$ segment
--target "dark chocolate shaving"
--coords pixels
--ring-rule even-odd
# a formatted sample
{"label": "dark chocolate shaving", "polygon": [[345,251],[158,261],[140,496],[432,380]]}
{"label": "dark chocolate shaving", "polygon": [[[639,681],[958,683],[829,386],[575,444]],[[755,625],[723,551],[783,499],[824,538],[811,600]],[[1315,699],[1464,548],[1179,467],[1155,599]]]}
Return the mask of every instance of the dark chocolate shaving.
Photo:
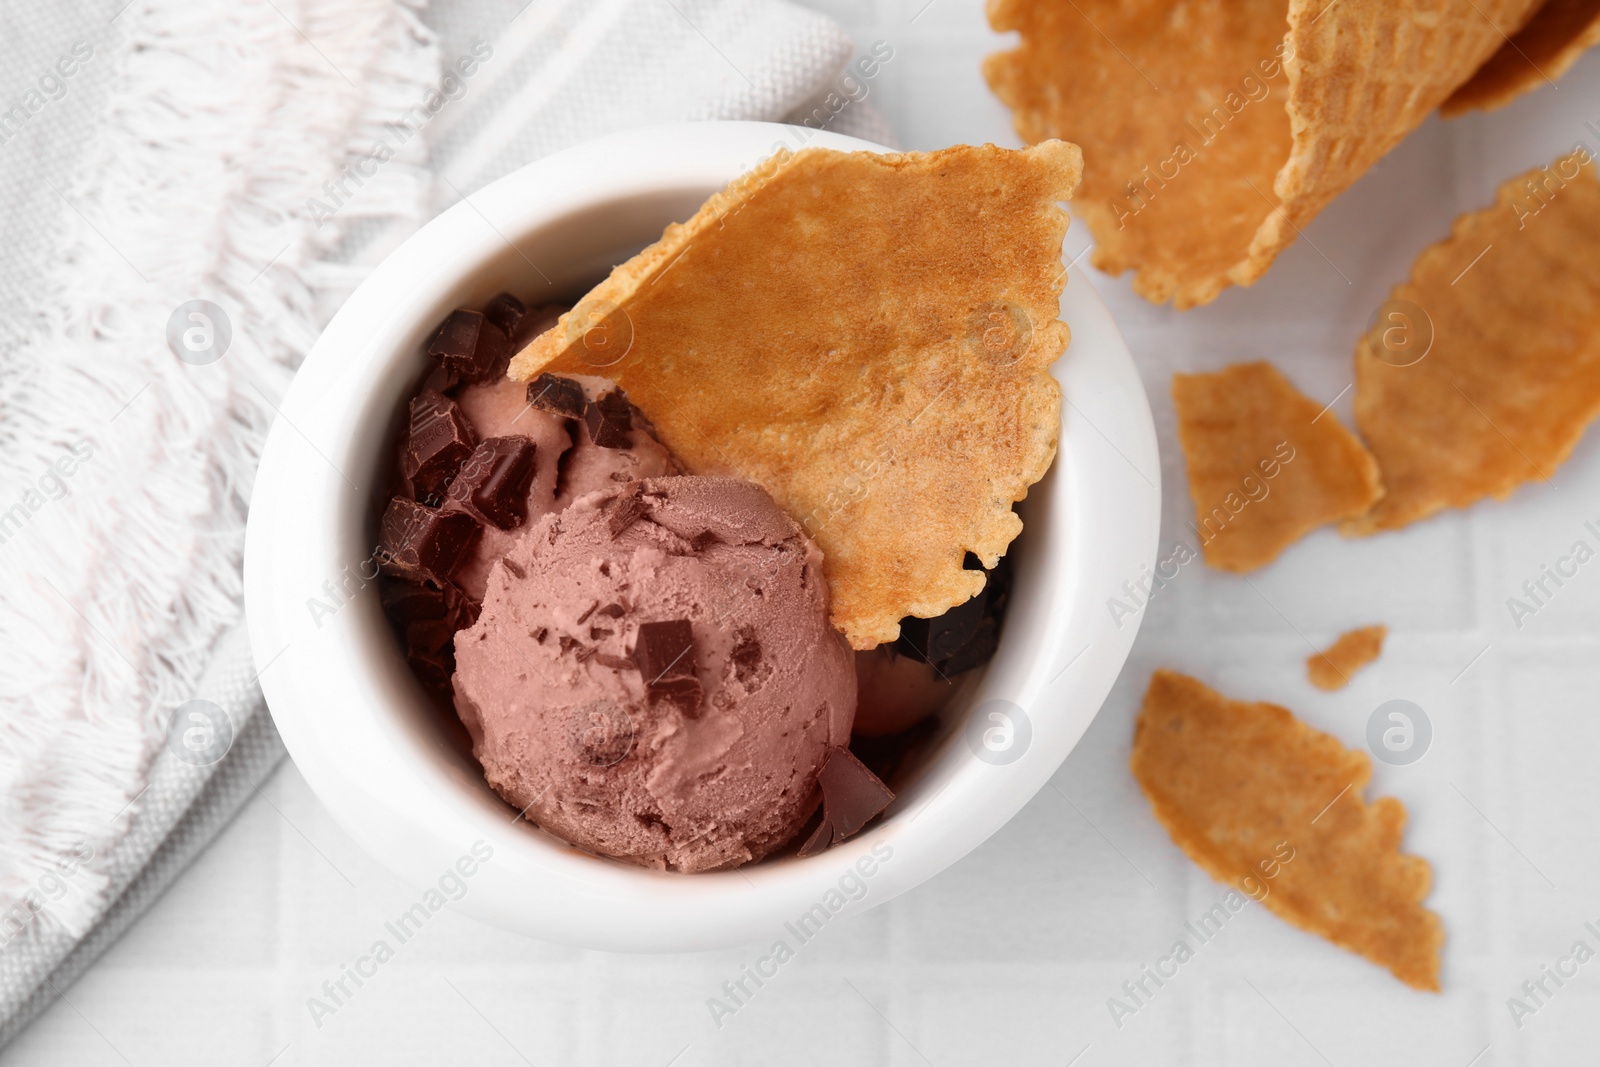
{"label": "dark chocolate shaving", "polygon": [[598,614],[613,618],[620,618],[625,614],[625,610],[620,603],[610,603],[598,609]]}
{"label": "dark chocolate shaving", "polygon": [[476,446],[476,439],[469,423],[455,401],[437,392],[425,392],[410,402],[409,422],[401,459],[402,474],[411,481],[415,495],[419,498],[442,495],[451,480]]}
{"label": "dark chocolate shaving", "polygon": [[449,487],[448,497],[476,517],[501,529],[511,529],[521,526],[526,519],[528,491],[535,473],[535,446],[530,438],[523,436],[487,438],[476,446]]}
{"label": "dark chocolate shaving", "polygon": [[596,653],[594,657],[596,662],[616,671],[624,671],[634,669],[634,664],[627,658],[606,653]]}
{"label": "dark chocolate shaving", "polygon": [[386,573],[416,582],[429,581],[442,588],[448,587],[450,579],[469,555],[481,534],[481,526],[469,515],[458,512],[443,512],[400,497],[394,497],[386,510],[380,524],[381,569]]}
{"label": "dark chocolate shaving", "polygon": [[613,539],[619,536],[645,514],[647,507],[642,497],[642,487],[635,482],[631,488],[613,499],[608,508],[607,521],[608,529]]}
{"label": "dark chocolate shaving", "polygon": [[529,404],[536,409],[573,419],[582,419],[587,401],[581,384],[575,380],[547,373],[541,373],[528,383],[526,396]]}
{"label": "dark chocolate shaving", "polygon": [[513,294],[501,292],[485,306],[483,314],[486,319],[501,329],[508,338],[515,339],[518,334],[518,330],[527,315],[527,307]]}
{"label": "dark chocolate shaving", "polygon": [[598,446],[615,449],[624,449],[631,446],[632,406],[620,389],[610,389],[585,405],[584,419],[591,441]]}
{"label": "dark chocolate shaving", "polygon": [[502,558],[502,561],[507,571],[518,579],[522,579],[526,577],[526,573],[523,567],[508,556]]}

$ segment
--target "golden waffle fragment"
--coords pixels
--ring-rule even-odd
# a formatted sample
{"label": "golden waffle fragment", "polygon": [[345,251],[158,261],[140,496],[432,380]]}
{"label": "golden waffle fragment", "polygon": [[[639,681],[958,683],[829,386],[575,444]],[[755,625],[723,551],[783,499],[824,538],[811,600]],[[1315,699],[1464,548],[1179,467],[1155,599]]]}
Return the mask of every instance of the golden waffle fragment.
{"label": "golden waffle fragment", "polygon": [[1059,424],[1060,392],[1048,369],[1066,347],[1069,330],[1058,320],[1066,214],[1059,206],[1078,186],[1082,157],[1076,146],[1050,140],[1026,150],[963,146],[932,153],[780,152],[712,198],[686,224],[669,226],[660,241],[621,266],[511,362],[511,377],[524,380],[543,370],[603,374],[616,380],[653,422],[661,439],[692,473],[732,475],[761,483],[823,549],[835,624],[859,650],[896,638],[902,616],[933,617],[979,592],[984,575],[962,567],[967,551],[992,567],[1022,527],[1012,508],[1053,462]]}
{"label": "golden waffle fragment", "polygon": [[1344,633],[1326,650],[1307,658],[1308,679],[1319,689],[1331,691],[1345,687],[1357,671],[1379,657],[1388,630],[1383,624],[1355,629]]}
{"label": "golden waffle fragment", "polygon": [[[1359,430],[1378,461],[1387,493],[1370,513],[1346,525],[1346,532],[1364,534],[1400,527],[1448,508],[1464,507],[1487,497],[1503,499],[1529,479],[1549,480],[1600,410],[1600,182],[1585,150],[1504,183],[1493,206],[1458,218],[1451,237],[1423,251],[1413,265],[1410,280],[1393,288],[1385,316],[1357,345],[1355,414]],[[1421,330],[1425,336],[1401,354],[1392,342],[1398,331]]]}
{"label": "golden waffle fragment", "polygon": [[1300,393],[1268,362],[1234,365],[1214,374],[1174,374],[1172,390],[1196,516],[1194,527],[1208,565],[1242,574],[1270,563],[1290,544],[1318,526],[1364,514],[1382,494],[1376,461],[1331,413]]}
{"label": "golden waffle fragment", "polygon": [[1025,141],[1062,137],[1084,146],[1087,162],[1079,205],[1096,238],[1094,266],[1112,273],[1134,270],[1134,289],[1152,301],[1186,307],[1211,302],[1227,285],[1254,283],[1320,210],[1430,114],[1528,19],[1538,0],[1209,0],[988,0],[988,18],[996,31],[1020,31],[1021,47],[987,57],[983,71],[993,91],[1013,110],[1015,126]]}
{"label": "golden waffle fragment", "polygon": [[1372,769],[1367,756],[1310,727],[1280,706],[1229,700],[1191,677],[1160,669],[1153,675],[1136,728],[1130,765],[1155,814],[1175,842],[1196,864],[1220,882],[1240,888],[1285,920],[1378,963],[1413,988],[1437,992],[1443,929],[1438,916],[1421,905],[1430,888],[1431,870],[1426,860],[1399,852],[1406,814],[1400,801],[1386,796],[1369,805],[1362,797]]}
{"label": "golden waffle fragment", "polygon": [[1600,0],[1547,0],[1518,33],[1502,45],[1475,75],[1461,87],[1441,106],[1441,113],[1450,117],[1473,109],[1496,109],[1526,92],[1551,84],[1565,73],[1587,49],[1600,42]]}

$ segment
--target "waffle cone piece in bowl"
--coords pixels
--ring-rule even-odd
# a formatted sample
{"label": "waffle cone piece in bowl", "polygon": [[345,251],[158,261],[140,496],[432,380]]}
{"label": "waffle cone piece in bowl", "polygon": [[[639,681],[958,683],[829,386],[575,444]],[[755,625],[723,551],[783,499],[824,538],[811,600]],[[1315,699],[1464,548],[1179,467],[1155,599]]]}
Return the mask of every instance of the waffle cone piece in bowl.
{"label": "waffle cone piece in bowl", "polygon": [[602,374],[617,381],[691,473],[740,477],[762,484],[823,550],[834,624],[858,650],[896,639],[903,616],[934,617],[978,593],[983,573],[963,567],[967,552],[992,568],[1022,528],[1012,506],[1045,474],[1055,455],[1062,397],[1049,367],[1066,350],[1069,329],[1057,316],[1066,275],[1060,252],[1069,217],[1059,205],[1077,186],[1082,156],[1075,145],[1047,140],[1027,150],[962,145],[932,153],[780,151],[713,197],[693,216],[619,268],[510,362],[511,377],[526,381],[543,372]]}

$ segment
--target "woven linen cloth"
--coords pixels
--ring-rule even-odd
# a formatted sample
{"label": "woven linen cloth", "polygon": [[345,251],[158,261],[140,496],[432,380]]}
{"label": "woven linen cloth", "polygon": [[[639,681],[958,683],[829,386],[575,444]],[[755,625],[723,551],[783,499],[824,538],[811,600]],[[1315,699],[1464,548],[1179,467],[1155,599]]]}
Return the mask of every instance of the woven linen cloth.
{"label": "woven linen cloth", "polygon": [[[591,137],[658,122],[708,119],[787,120],[893,143],[846,66],[852,44],[832,22],[780,0],[536,0],[524,7],[474,0],[424,7],[416,0],[116,0],[103,4],[0,9],[11,55],[0,67],[0,231],[10,252],[0,269],[0,525],[0,1046],[12,1039],[144,911],[252,795],[285,753],[263,705],[241,617],[242,530],[260,445],[294,369],[341,301],[380,258],[436,211],[518,166]],[[385,145],[376,174],[355,183],[347,175]]]}

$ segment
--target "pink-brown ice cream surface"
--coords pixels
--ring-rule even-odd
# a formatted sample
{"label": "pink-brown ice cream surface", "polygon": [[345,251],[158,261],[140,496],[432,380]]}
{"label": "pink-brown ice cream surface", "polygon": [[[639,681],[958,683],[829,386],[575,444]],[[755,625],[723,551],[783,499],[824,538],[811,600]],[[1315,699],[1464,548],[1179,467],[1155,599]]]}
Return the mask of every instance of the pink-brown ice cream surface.
{"label": "pink-brown ice cream surface", "polygon": [[[480,619],[456,637],[455,702],[490,784],[512,805],[549,832],[592,852],[686,872],[721,869],[760,859],[794,838],[819,804],[818,775],[831,746],[848,745],[855,706],[856,682],[851,648],[828,621],[828,593],[818,549],[761,487],[734,479],[683,476],[603,489],[539,520],[490,571]],[[684,659],[648,679],[641,674],[640,626],[685,621],[693,640]]]}

